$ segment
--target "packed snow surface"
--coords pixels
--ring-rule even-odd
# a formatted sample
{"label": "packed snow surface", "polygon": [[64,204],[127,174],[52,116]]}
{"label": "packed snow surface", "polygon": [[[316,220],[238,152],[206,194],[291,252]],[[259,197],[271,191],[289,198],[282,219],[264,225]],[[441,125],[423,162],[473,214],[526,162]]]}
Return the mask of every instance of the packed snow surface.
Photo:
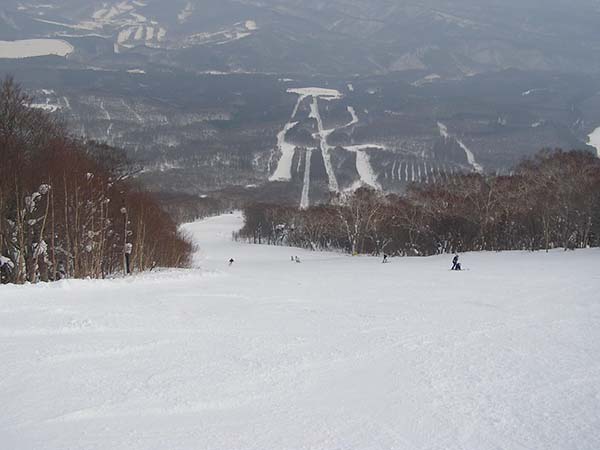
{"label": "packed snow surface", "polygon": [[72,53],[75,47],[63,40],[51,39],[31,39],[29,40],[7,41],[0,41],[0,59],[19,59],[33,57],[53,55],[64,57]]}
{"label": "packed snow surface", "polygon": [[[241,226],[241,217],[235,213],[184,226],[199,244],[196,270],[171,270],[108,281],[70,281],[23,287],[0,286],[0,447],[13,450],[260,449],[412,449],[600,449],[600,296],[599,250],[465,254],[461,261],[468,271],[449,272],[450,256],[394,259],[387,265],[374,258],[232,243],[230,233]],[[290,262],[291,255],[300,257],[301,263]]]}

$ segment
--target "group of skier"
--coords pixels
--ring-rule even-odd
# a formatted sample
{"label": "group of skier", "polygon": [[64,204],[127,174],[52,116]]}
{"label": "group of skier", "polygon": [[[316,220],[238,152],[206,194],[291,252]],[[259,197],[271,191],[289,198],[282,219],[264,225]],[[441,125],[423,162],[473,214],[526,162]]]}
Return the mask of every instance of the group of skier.
{"label": "group of skier", "polygon": [[[455,255],[452,261],[452,265],[451,270],[456,271],[461,271],[462,269],[461,264],[459,261],[459,256]],[[298,256],[291,256],[290,258],[291,262],[300,263],[302,263],[301,262]],[[386,254],[384,254],[383,257],[382,263],[387,263],[389,262],[388,258],[390,257]],[[234,263],[234,259],[232,257],[229,261],[229,266],[230,266]]]}

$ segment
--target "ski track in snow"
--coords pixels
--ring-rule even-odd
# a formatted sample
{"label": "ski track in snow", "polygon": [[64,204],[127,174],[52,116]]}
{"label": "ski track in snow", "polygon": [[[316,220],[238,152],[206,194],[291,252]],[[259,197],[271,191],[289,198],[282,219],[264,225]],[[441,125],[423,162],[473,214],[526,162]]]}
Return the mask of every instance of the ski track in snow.
{"label": "ski track in snow", "polygon": [[[600,447],[600,364],[600,317],[598,261],[600,250],[463,254],[461,259],[468,272],[449,272],[450,255],[427,258],[393,258],[384,266],[379,259],[280,247],[254,246],[231,242],[231,233],[242,226],[241,214],[235,213],[184,226],[201,249],[194,260],[202,269],[156,271],[123,279],[101,281],[73,280],[26,286],[0,286],[1,447],[12,450],[116,450],[263,449],[328,450],[332,449],[489,450],[503,449],[596,450]],[[290,255],[298,255],[302,264],[290,263]],[[236,258],[233,267],[226,266],[230,257]]]}
{"label": "ski track in snow", "polygon": [[479,173],[483,173],[483,167],[477,162],[473,153],[461,140],[454,136],[450,136],[448,130],[447,126],[440,122],[438,122],[438,126],[441,136],[446,139],[454,138],[464,152],[469,163],[475,172]]}

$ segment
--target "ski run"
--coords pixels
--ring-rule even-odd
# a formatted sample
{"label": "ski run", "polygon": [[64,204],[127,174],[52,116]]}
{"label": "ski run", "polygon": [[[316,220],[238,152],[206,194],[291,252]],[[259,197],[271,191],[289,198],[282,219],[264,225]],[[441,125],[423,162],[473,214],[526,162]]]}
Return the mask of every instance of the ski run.
{"label": "ski run", "polygon": [[483,173],[483,168],[476,160],[474,155],[470,149],[459,139],[455,137],[450,136],[447,126],[440,122],[438,122],[439,131],[441,136],[445,139],[449,139],[453,138],[464,152],[466,157],[469,164],[475,172],[479,173]]}
{"label": "ski run", "polygon": [[[312,87],[310,88],[289,88],[287,92],[298,96],[290,120],[277,135],[277,148],[280,154],[276,168],[268,181],[281,181],[288,182],[292,180],[292,170],[293,160],[296,150],[296,145],[289,143],[286,139],[288,132],[300,123],[297,118],[300,107],[306,99],[310,99],[310,112],[307,118],[314,119],[317,125],[317,132],[313,135],[318,141],[328,179],[329,190],[333,192],[339,192],[340,188],[331,159],[331,154],[334,148],[328,141],[329,136],[337,130],[351,127],[359,123],[359,118],[353,106],[347,106],[347,110],[351,120],[342,127],[326,129],[324,125],[318,100],[329,101],[339,100],[344,97],[339,91],[332,89],[318,88]],[[380,190],[381,186],[377,180],[368,155],[365,151],[375,149],[384,149],[381,145],[364,144],[343,147],[348,151],[356,153],[356,167],[360,180],[348,189],[353,190],[364,184]],[[312,153],[316,148],[306,149],[302,192],[300,203],[300,208],[308,208],[310,204],[310,165]]]}
{"label": "ski run", "polygon": [[[307,450],[428,449],[597,450],[600,445],[600,305],[599,250],[461,254],[464,272],[450,272],[451,255],[427,258],[392,258],[389,265],[374,257],[356,257],[279,247],[255,246],[232,242],[231,234],[242,226],[240,214],[229,214],[182,227],[198,243],[197,269],[156,271],[127,278],[102,281],[67,280],[49,284],[0,287],[0,447],[12,450],[91,450],[204,449]],[[297,255],[301,264],[289,261]]]}

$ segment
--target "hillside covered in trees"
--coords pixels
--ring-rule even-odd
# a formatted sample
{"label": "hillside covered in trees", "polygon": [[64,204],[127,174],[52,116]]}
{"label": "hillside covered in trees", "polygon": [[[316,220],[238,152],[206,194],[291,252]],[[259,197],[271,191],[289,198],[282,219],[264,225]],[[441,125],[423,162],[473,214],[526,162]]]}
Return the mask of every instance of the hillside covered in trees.
{"label": "hillside covered in trees", "polygon": [[13,80],[6,79],[0,89],[0,271],[2,283],[19,283],[57,280],[61,278],[103,278],[126,270],[145,270],[158,266],[180,267],[188,264],[193,246],[178,233],[176,224],[159,206],[154,198],[127,181],[130,167],[120,151],[107,146],[76,140],[70,137],[63,127],[42,110],[30,107],[31,100]]}
{"label": "hillside covered in trees", "polygon": [[447,252],[517,250],[535,250],[557,248],[573,249],[600,246],[600,159],[585,151],[555,151],[542,151],[533,158],[522,162],[509,177],[474,174],[457,175],[435,184],[413,184],[405,195],[386,195],[378,191],[366,188],[333,197],[331,203],[302,210],[264,204],[255,204],[244,209],[245,225],[237,237],[251,242],[294,246],[312,249],[340,249],[353,253],[404,255],[433,255]]}

